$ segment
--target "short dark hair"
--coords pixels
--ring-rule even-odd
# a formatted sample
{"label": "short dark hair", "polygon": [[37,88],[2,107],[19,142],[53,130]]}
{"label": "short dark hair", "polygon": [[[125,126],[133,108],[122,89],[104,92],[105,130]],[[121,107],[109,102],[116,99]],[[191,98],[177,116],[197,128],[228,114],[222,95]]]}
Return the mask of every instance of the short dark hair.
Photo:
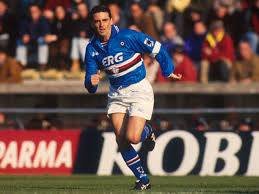
{"label": "short dark hair", "polygon": [[96,5],[98,6],[93,7],[91,11],[90,12],[90,18],[93,19],[93,15],[96,13],[103,12],[107,12],[108,13],[110,18],[112,18],[110,9],[105,5]]}
{"label": "short dark hair", "polygon": [[29,9],[30,11],[31,7],[36,7],[40,10],[42,11],[42,9],[38,4],[34,3],[33,3],[29,5],[28,9]]}

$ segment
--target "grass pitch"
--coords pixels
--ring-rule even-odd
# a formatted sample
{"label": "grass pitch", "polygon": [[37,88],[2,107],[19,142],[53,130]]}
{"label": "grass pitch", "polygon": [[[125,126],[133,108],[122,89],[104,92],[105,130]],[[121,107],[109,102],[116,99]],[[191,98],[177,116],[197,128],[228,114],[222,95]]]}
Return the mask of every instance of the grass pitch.
{"label": "grass pitch", "polygon": [[[80,194],[89,193],[93,194],[98,193],[105,193],[109,194],[122,193],[120,194],[129,193],[137,193],[131,190],[134,185],[135,178],[126,176],[98,176],[82,175],[60,176],[50,176],[46,175],[42,176],[22,176],[0,175],[0,193],[8,194],[11,193],[36,194],[44,193],[49,194]],[[152,186],[151,190],[144,192],[136,192],[139,193],[162,193],[179,193],[189,194],[193,193],[197,194],[204,193],[219,193],[236,194],[241,193],[246,194],[255,193],[259,193],[259,177],[241,177],[237,176],[233,177],[201,177],[197,176],[175,177],[165,177],[151,176],[150,178]]]}

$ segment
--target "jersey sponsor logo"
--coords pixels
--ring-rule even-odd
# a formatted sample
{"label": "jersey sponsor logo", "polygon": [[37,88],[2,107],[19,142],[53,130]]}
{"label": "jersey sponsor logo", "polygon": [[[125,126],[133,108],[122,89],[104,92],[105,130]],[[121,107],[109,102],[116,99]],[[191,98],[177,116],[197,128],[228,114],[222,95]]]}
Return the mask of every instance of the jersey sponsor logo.
{"label": "jersey sponsor logo", "polygon": [[122,61],[123,61],[123,53],[121,52],[119,53],[118,53],[114,56],[108,56],[104,58],[103,58],[102,62],[103,66],[107,66],[112,65],[116,63],[118,63]]}
{"label": "jersey sponsor logo", "polygon": [[146,38],[144,42],[144,44],[145,44],[150,47],[153,47],[154,46],[154,42],[148,38]]}

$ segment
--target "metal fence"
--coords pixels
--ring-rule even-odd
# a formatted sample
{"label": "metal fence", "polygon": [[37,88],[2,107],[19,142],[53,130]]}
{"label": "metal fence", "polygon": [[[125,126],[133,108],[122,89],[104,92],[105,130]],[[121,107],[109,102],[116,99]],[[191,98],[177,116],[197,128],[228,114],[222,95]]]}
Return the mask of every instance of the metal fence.
{"label": "metal fence", "polygon": [[[56,113],[63,114],[101,114],[106,113],[106,109],[102,108],[0,108],[0,112],[3,113],[18,113],[16,114],[23,113],[31,114],[35,113],[58,114]],[[246,114],[251,113],[255,113],[253,114],[259,113],[259,108],[202,108],[192,109],[184,108],[176,109],[178,108],[163,109],[159,108],[154,110],[154,114],[173,114],[171,115],[178,114],[220,114],[235,113]]]}

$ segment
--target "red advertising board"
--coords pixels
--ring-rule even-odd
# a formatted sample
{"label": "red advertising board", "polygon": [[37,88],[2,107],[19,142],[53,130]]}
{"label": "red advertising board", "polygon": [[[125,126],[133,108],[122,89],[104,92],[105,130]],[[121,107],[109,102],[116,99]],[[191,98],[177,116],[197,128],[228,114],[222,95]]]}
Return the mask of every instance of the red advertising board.
{"label": "red advertising board", "polygon": [[4,130],[0,130],[0,174],[71,174],[72,172],[78,146],[79,139],[80,135],[80,130],[69,130],[47,131],[34,130],[30,131]]}

